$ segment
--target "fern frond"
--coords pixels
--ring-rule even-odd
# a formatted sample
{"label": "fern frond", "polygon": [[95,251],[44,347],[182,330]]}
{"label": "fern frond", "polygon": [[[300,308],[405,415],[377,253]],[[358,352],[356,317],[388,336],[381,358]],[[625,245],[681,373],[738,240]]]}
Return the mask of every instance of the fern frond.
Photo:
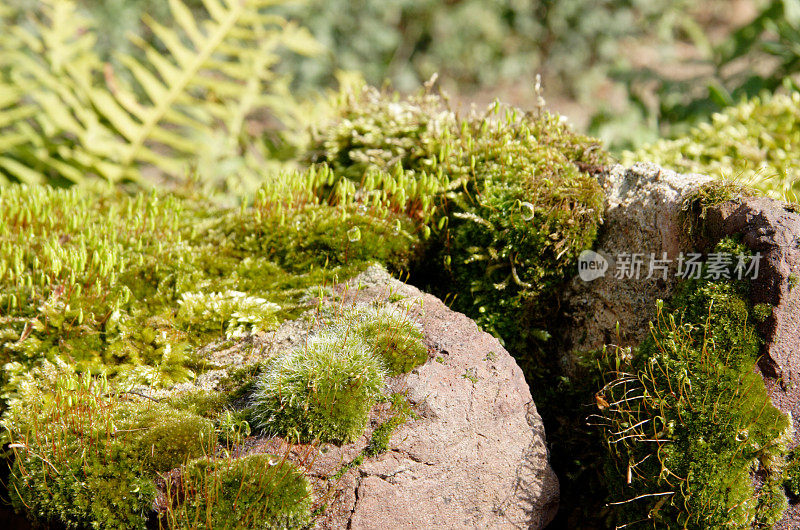
{"label": "fern frond", "polygon": [[[203,0],[208,17],[198,21],[181,0],[168,0],[176,26],[170,28],[146,16],[144,20],[159,44],[133,36],[131,41],[142,50],[142,58],[123,54],[118,57],[119,71],[101,62],[95,50],[91,22],[79,14],[74,3],[66,0],[45,0],[35,23],[26,27],[13,26],[13,35],[0,39],[0,45],[13,86],[25,86],[24,94],[10,93],[5,100],[0,87],[0,129],[15,121],[0,147],[0,170],[15,180],[30,180],[37,171],[49,180],[55,176],[75,183],[90,173],[113,182],[140,179],[142,166],[157,167],[162,177],[180,179],[189,167],[197,167],[205,180],[219,180],[237,168],[229,161],[241,155],[247,120],[254,112],[267,110],[280,120],[291,120],[290,99],[270,97],[276,91],[283,92],[287,83],[273,71],[283,47],[310,53],[318,48],[308,32],[265,10],[283,0]],[[7,99],[14,111],[2,106]],[[35,172],[27,174],[19,165]]]}

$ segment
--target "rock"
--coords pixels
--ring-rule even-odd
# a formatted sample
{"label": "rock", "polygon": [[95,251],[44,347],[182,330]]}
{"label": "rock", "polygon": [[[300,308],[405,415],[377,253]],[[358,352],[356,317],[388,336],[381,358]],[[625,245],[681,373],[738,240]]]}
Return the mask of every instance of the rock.
{"label": "rock", "polygon": [[[666,279],[658,269],[649,279],[650,254],[661,259],[666,252],[667,259],[673,260],[683,251],[688,251],[688,241],[680,236],[684,232],[680,213],[683,199],[702,184],[711,181],[711,177],[691,174],[684,175],[646,163],[638,163],[629,168],[617,164],[606,174],[599,176],[606,195],[606,214],[596,247],[609,266],[604,276],[589,282],[583,281],[579,276],[575,278],[566,297],[565,352],[599,349],[605,344],[633,345],[641,342],[648,332],[648,322],[653,317],[656,300],[668,297],[676,283],[674,261]],[[625,254],[641,256],[643,262],[639,278],[617,277],[618,268],[617,257]],[[568,354],[563,360],[569,367],[570,361]],[[618,321],[620,337],[616,337]]]}
{"label": "rock", "polygon": [[433,358],[407,375],[394,378],[391,384],[396,390],[404,390],[419,417],[397,429],[391,439],[389,450],[378,457],[366,459],[361,467],[346,473],[335,492],[331,508],[319,525],[324,528],[542,528],[555,517],[559,496],[558,480],[549,465],[543,426],[520,368],[495,338],[479,330],[476,324],[464,315],[451,311],[438,299],[393,279],[379,267],[372,267],[341,290],[347,302],[362,303],[377,299],[385,300],[403,296],[417,304],[415,312],[423,326],[425,339]]}
{"label": "rock", "polygon": [[[292,446],[279,437],[252,439],[236,453],[240,456],[255,453],[285,454],[303,468],[315,484],[317,507],[328,506],[317,522],[317,528],[333,529],[410,528],[543,528],[555,517],[559,499],[559,482],[550,465],[543,425],[520,367],[495,338],[483,332],[468,317],[450,310],[437,298],[392,278],[382,267],[375,265],[345,284],[337,287],[325,303],[333,302],[337,307],[378,302],[402,305],[422,324],[424,339],[430,353],[429,361],[406,374],[388,379],[389,391],[404,393],[417,416],[396,429],[390,439],[388,451],[375,457],[365,457],[361,465],[350,466],[368,446],[373,430],[391,416],[387,403],[374,407],[367,430],[359,440],[342,446],[326,445],[318,453],[313,446]],[[203,350],[206,359],[220,368],[213,376],[194,383],[201,388],[213,388],[227,369],[265,360],[283,350],[298,345],[315,330],[313,310],[300,319],[283,323],[276,331],[248,337],[231,346],[223,348],[213,344]],[[330,480],[338,472],[342,478]]]}
{"label": "rock", "polygon": [[800,289],[796,289],[800,282],[800,216],[794,208],[770,198],[746,198],[727,202],[708,210],[707,233],[712,242],[730,235],[740,234],[743,242],[752,251],[761,254],[759,277],[753,282],[752,304],[768,304],[773,307],[772,314],[759,328],[767,343],[761,367],[766,374],[774,378],[780,378],[785,386],[797,386],[800,370]]}

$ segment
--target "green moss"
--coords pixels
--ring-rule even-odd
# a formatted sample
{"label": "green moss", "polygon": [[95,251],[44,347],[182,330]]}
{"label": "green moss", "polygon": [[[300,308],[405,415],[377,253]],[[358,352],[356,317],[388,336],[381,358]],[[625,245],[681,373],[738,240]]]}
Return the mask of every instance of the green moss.
{"label": "green moss", "polygon": [[167,400],[169,406],[177,410],[184,411],[206,418],[212,418],[217,416],[220,410],[224,409],[231,404],[235,396],[235,392],[231,390],[223,390],[219,388],[223,385],[220,383],[217,388],[220,390],[209,391],[204,390],[176,393],[170,396]]}
{"label": "green moss", "polygon": [[392,435],[397,428],[404,424],[410,419],[417,417],[412,409],[410,404],[404,395],[399,393],[394,393],[391,397],[391,408],[390,406],[391,417],[379,425],[373,432],[370,441],[364,451],[367,456],[376,456],[388,451]]}
{"label": "green moss", "polygon": [[263,363],[255,363],[231,368],[219,382],[217,387],[220,392],[229,393],[232,400],[238,399],[250,393],[253,389],[260,374],[264,372],[267,366]]}
{"label": "green moss", "polygon": [[684,199],[681,206],[684,220],[684,229],[689,237],[702,236],[707,215],[709,209],[731,200],[753,195],[755,191],[732,181],[723,180],[706,183],[689,193]]}
{"label": "green moss", "polygon": [[760,304],[756,304],[753,308],[753,317],[755,321],[760,323],[765,321],[771,316],[773,311],[773,306],[770,304],[762,303]]}
{"label": "green moss", "polygon": [[446,134],[457,126],[454,114],[448,111],[439,97],[427,92],[418,93],[403,101],[397,94],[382,93],[370,86],[343,94],[333,122],[312,132],[312,144],[306,156],[309,163],[327,162],[336,174],[359,182],[370,168],[390,169],[399,163],[402,168],[413,170],[433,170],[433,158],[446,145]]}
{"label": "green moss", "polygon": [[191,462],[182,473],[181,491],[172,491],[167,495],[181,504],[171,507],[163,517],[168,527],[197,529],[232,528],[270,529],[275,528],[303,528],[310,520],[313,497],[310,483],[301,471],[290,462],[278,456],[266,454],[256,454],[233,460],[202,459]]}
{"label": "green moss", "polygon": [[597,171],[610,160],[594,140],[573,133],[560,117],[544,112],[535,114],[495,105],[483,116],[473,115],[460,121],[439,97],[425,91],[405,101],[371,90],[345,96],[335,122],[315,133],[308,159],[330,163],[334,174],[331,182],[352,181],[359,193],[385,195],[389,203],[419,223],[423,232],[435,235],[419,274],[441,296],[458,292],[454,308],[467,313],[494,334],[519,342],[520,318],[546,320],[553,297],[573,269],[578,253],[592,246],[603,211],[603,194],[590,172]]}
{"label": "green moss", "polygon": [[[44,359],[63,360],[84,371],[109,373],[123,384],[169,385],[193,379],[206,365],[194,355],[197,347],[215,340],[272,329],[283,319],[294,317],[307,308],[307,291],[311,286],[346,280],[377,259],[396,271],[406,268],[417,243],[408,219],[396,213],[342,198],[334,205],[312,200],[314,190],[328,180],[328,172],[316,169],[267,179],[252,208],[224,209],[207,202],[153,194],[130,197],[105,191],[54,190],[42,187],[9,186],[0,191],[0,362],[18,362],[29,368]],[[356,228],[359,238],[347,235]]]}
{"label": "green moss", "polygon": [[209,420],[188,412],[174,410],[164,407],[150,407],[138,416],[131,430],[131,444],[135,451],[141,455],[149,468],[157,472],[166,472],[182,465],[190,460],[212,452],[216,446],[216,436],[213,423]]}
{"label": "green moss", "polygon": [[410,316],[399,309],[387,306],[354,310],[343,318],[343,333],[353,333],[371,347],[374,353],[381,358],[390,375],[397,375],[408,372],[427,361],[428,357],[428,350],[422,341],[423,337],[420,325],[412,320]]}
{"label": "green moss", "polygon": [[642,148],[635,153],[626,152],[623,156],[623,163],[630,163],[637,160],[646,160],[684,172],[694,172],[730,178],[735,177],[762,191],[787,200],[796,200],[797,184],[800,179],[800,171],[791,154],[797,151],[800,141],[796,132],[800,123],[800,93],[794,92],[787,95],[776,95],[757,97],[741,103],[713,116],[710,123],[699,125],[676,140],[662,140]]}
{"label": "green moss", "polygon": [[796,498],[800,496],[800,461],[797,457],[796,451],[792,451],[787,458],[788,464],[785,470],[785,475],[784,486],[789,494]]}
{"label": "green moss", "polygon": [[[621,524],[646,517],[664,528],[745,528],[776,523],[787,504],[781,489],[783,461],[790,432],[788,418],[771,404],[762,379],[755,369],[761,341],[754,329],[743,282],[703,281],[684,282],[670,303],[672,311],[659,310],[648,340],[635,350],[619,349],[611,359],[615,377],[599,392],[598,406],[608,423],[604,430],[609,455],[608,476],[619,478],[610,484]],[[716,250],[741,248],[731,241],[723,241]],[[753,480],[754,472],[759,474],[759,482]]]}
{"label": "green moss", "polygon": [[309,339],[306,345],[278,356],[258,381],[252,400],[253,414],[257,427],[265,431],[283,435],[297,441],[346,442],[354,440],[363,434],[368,418],[369,412],[383,388],[385,372],[382,364],[360,339],[333,333]]}
{"label": "green moss", "polygon": [[28,382],[4,416],[3,423],[6,438],[13,444],[13,464],[9,484],[12,505],[37,523],[62,525],[71,528],[144,528],[155,494],[155,487],[146,456],[127,436],[135,429],[146,430],[150,427],[137,422],[137,418],[147,407],[125,403],[111,395],[104,379],[80,378],[46,364],[42,370],[28,376]]}
{"label": "green moss", "polygon": [[202,411],[215,401],[212,396],[184,396],[166,403],[155,403],[129,393],[114,393],[105,378],[79,377],[68,369],[47,363],[20,378],[18,390],[3,419],[4,439],[12,444],[13,460],[9,489],[12,505],[38,524],[62,525],[71,528],[146,528],[157,493],[155,480],[161,475],[199,457],[218,454],[218,437],[227,449],[237,446],[249,435],[249,426],[236,412],[216,410],[217,430],[212,421],[193,412],[173,408],[173,404]]}
{"label": "green moss", "polygon": [[225,331],[227,336],[239,336],[253,332],[271,330],[278,322],[275,314],[280,310],[280,306],[258,297],[250,296],[242,292],[229,290],[222,293],[203,293],[189,292],[183,293],[179,302],[180,308],[177,314],[177,323],[188,331],[208,331],[212,330]]}

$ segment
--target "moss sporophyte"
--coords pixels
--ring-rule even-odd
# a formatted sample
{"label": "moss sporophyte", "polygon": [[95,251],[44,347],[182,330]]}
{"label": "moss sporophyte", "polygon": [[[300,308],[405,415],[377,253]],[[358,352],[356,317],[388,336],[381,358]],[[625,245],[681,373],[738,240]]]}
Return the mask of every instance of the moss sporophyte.
{"label": "moss sporophyte", "polygon": [[[274,212],[264,215],[266,202],[259,203],[260,210],[221,211],[208,204],[157,195],[129,197],[113,194],[90,195],[43,188],[12,187],[0,189],[0,249],[3,261],[1,302],[5,365],[3,425],[14,455],[9,491],[14,506],[40,522],[56,522],[67,526],[144,527],[157,491],[154,479],[197,458],[215,458],[220,442],[230,443],[250,428],[225,410],[249,383],[246,378],[220,394],[158,402],[119,390],[138,383],[154,387],[190,380],[206,368],[197,348],[218,338],[229,340],[274,328],[280,321],[307,307],[302,299],[308,287],[328,282],[335,276],[349,277],[368,265],[356,252],[346,265],[335,253],[329,218],[311,210],[298,210],[311,233],[318,229],[319,239],[295,236],[296,230],[283,226]],[[275,418],[293,415],[294,421],[272,421],[268,427],[289,438],[303,435],[341,441],[361,435],[366,415],[382,390],[387,368],[398,374],[428,359],[417,326],[399,310],[371,309],[352,311],[302,354],[303,364],[293,372],[289,352],[265,366],[260,381],[288,378],[320,384],[316,392],[298,391],[292,403],[306,402],[308,411],[284,407]],[[278,507],[247,505],[245,511],[220,516],[222,521],[245,520],[255,514],[268,521],[306,521],[311,497],[300,470],[295,498],[288,493]],[[369,223],[370,214],[358,213],[363,245],[380,241],[385,256],[392,256],[392,238],[397,238],[397,252],[408,252],[409,236],[395,233],[382,222]],[[185,514],[218,513],[216,500],[205,496],[167,509],[170,527],[198,527]],[[247,475],[235,490],[274,479]],[[339,340],[344,325],[357,327],[353,342]],[[237,474],[215,486],[226,492],[238,478]],[[238,469],[237,464],[213,461],[212,469]],[[253,403],[263,403],[267,395],[259,388]],[[303,256],[309,269],[304,270],[296,257]],[[309,244],[290,257],[291,248]],[[391,320],[393,333],[384,331]]]}

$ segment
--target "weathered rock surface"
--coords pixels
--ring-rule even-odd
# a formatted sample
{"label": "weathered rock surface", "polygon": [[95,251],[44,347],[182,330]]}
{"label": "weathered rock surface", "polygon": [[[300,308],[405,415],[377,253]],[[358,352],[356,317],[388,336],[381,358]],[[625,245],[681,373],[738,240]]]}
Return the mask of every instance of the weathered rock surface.
{"label": "weathered rock surface", "polygon": [[[682,235],[681,204],[687,195],[704,183],[711,181],[711,177],[696,174],[682,175],[652,164],[638,163],[629,168],[617,165],[599,179],[606,195],[607,212],[596,247],[609,264],[604,276],[589,282],[575,278],[566,297],[568,323],[565,333],[567,351],[584,351],[600,348],[605,344],[637,345],[648,333],[648,321],[653,317],[656,300],[667,297],[675,285],[675,260],[679,253],[688,251],[688,246]],[[667,259],[672,260],[666,279],[661,271],[655,270],[651,276],[649,268],[651,254],[660,259],[666,254]],[[620,256],[629,256],[632,264],[638,255],[642,263],[637,278],[634,270],[617,261]],[[617,277],[621,267],[633,277]],[[617,321],[620,325],[620,337],[616,336]]]}
{"label": "weathered rock surface", "polygon": [[348,473],[339,484],[332,507],[321,525],[326,528],[542,528],[554,517],[558,503],[558,480],[549,465],[543,427],[520,368],[495,338],[479,330],[475,323],[462,314],[451,311],[438,299],[393,279],[381,269],[374,267],[349,283],[345,298],[346,302],[359,303],[401,295],[407,297],[400,303],[417,302],[416,314],[423,326],[424,334],[432,359],[409,374],[396,378],[391,384],[398,390],[404,390],[419,417],[399,428],[392,437],[389,451],[375,458],[367,459],[361,467]]}

